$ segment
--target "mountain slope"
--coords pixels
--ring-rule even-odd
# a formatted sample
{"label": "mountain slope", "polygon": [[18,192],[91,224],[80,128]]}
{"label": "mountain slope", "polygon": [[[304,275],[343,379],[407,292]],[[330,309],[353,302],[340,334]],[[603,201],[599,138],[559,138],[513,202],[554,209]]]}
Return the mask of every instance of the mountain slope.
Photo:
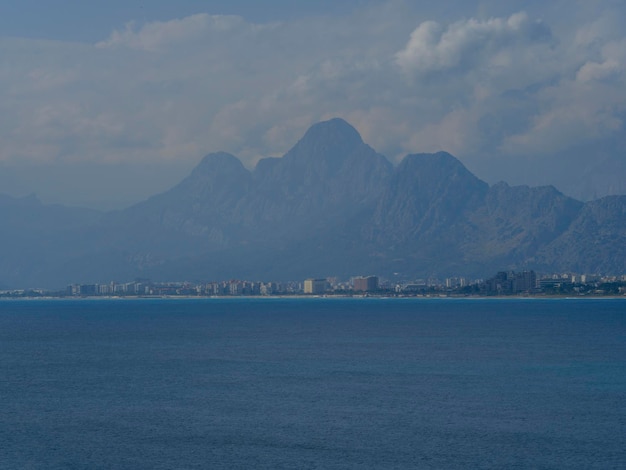
{"label": "mountain slope", "polygon": [[0,195],[0,218],[2,225],[0,232],[0,289],[5,288],[48,286],[57,273],[63,271],[68,260],[72,255],[88,252],[91,248],[89,237],[84,236],[92,227],[99,224],[102,216],[100,212],[85,209],[66,207],[58,205],[44,205],[35,197],[16,198]]}
{"label": "mountain slope", "polygon": [[207,155],[190,175],[173,188],[125,210],[106,214],[42,205],[38,201],[0,198],[0,214],[7,227],[0,235],[0,285],[12,287],[29,286],[61,287],[70,282],[100,282],[145,277],[156,280],[245,278],[282,280],[333,275],[343,277],[366,273],[405,278],[456,275],[486,276],[496,270],[525,268],[618,273],[626,272],[626,196],[599,199],[585,204],[565,196],[553,187],[511,187],[503,182],[490,187],[466,169],[460,161],[446,153],[408,155],[396,168],[363,141],[355,129],[339,118],[313,125],[284,157],[261,159],[253,170],[247,170],[237,158],[224,152]]}
{"label": "mountain slope", "polygon": [[537,259],[543,266],[547,266],[584,273],[612,273],[619,274],[626,273],[626,196],[609,196],[584,204],[568,228],[557,238],[550,243],[538,249]]}

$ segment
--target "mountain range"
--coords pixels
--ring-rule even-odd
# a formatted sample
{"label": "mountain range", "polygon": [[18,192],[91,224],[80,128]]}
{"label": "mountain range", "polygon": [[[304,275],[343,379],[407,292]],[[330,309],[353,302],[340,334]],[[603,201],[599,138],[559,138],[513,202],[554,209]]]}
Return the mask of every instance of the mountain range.
{"label": "mountain range", "polygon": [[510,186],[503,182],[490,186],[467,170],[460,161],[446,152],[407,155],[396,167],[366,144],[352,126],[340,118],[314,124],[283,158],[264,158],[250,171],[235,156],[221,152],[207,155],[187,178],[171,189],[121,211],[108,212],[44,205],[34,197],[22,198],[0,197],[0,215],[4,227],[0,235],[0,288],[35,287],[59,288],[69,283],[124,281],[139,277],[157,280],[214,280],[234,278],[280,280],[335,276],[342,278],[371,273],[395,279],[407,279],[456,275],[484,277],[499,269],[626,274],[626,196],[610,196],[584,203],[566,196],[553,187]]}

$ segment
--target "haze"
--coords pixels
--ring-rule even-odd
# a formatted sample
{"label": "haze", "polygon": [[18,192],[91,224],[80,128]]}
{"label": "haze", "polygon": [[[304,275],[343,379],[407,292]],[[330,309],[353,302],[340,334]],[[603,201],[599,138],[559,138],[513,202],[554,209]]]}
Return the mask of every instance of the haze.
{"label": "haze", "polygon": [[20,197],[34,192],[45,202],[110,209],[127,206],[175,184],[208,153],[221,150],[235,154],[251,169],[261,157],[283,155],[311,124],[337,115],[357,127],[365,141],[396,163],[407,153],[445,151],[455,155],[480,178],[492,183],[503,179],[513,184],[552,184],[580,200],[626,192],[625,120],[626,4],[620,1],[446,1],[437,7],[409,1],[350,1],[335,2],[245,1],[123,1],[94,2],[33,0],[20,2],[0,1],[0,143],[0,192]]}

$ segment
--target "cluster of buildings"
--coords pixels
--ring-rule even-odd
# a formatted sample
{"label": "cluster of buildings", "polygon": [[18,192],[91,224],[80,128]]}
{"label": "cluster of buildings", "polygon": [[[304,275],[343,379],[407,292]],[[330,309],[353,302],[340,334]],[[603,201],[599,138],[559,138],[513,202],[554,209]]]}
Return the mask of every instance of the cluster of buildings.
{"label": "cluster of buildings", "polygon": [[376,276],[363,276],[353,278],[351,283],[347,284],[340,283],[333,279],[315,279],[311,278],[304,281],[303,289],[303,293],[315,295],[324,294],[330,292],[342,292],[351,291],[355,293],[372,293],[379,290],[379,278]]}
{"label": "cluster of buildings", "polygon": [[484,282],[484,287],[485,293],[489,295],[511,295],[523,293],[534,293],[538,291],[537,277],[535,271],[529,271],[517,272],[511,271],[509,272],[499,272],[493,277]]}
{"label": "cluster of buildings", "polygon": [[371,293],[379,290],[379,280],[375,275],[365,277],[356,277],[347,282],[341,282],[335,278],[313,279],[307,279],[302,282],[261,282],[242,280],[234,280],[204,283],[176,282],[151,282],[147,280],[142,280],[126,283],[84,284],[73,284],[68,286],[64,294],[68,296],[209,296],[257,296],[309,294],[316,295],[332,293]]}
{"label": "cluster of buildings", "polygon": [[70,296],[244,296],[267,295],[281,295],[296,294],[301,292],[301,284],[296,282],[279,283],[275,282],[259,282],[235,280],[205,283],[177,282],[152,282],[146,280],[126,283],[88,284],[72,284],[67,287],[66,294]]}
{"label": "cluster of buildings", "polygon": [[502,271],[487,280],[472,280],[462,277],[452,277],[441,280],[432,278],[398,282],[382,279],[374,275],[354,277],[345,282],[336,278],[311,278],[303,281],[283,282],[261,282],[242,280],[233,280],[203,283],[181,282],[152,282],[148,280],[138,280],[126,283],[82,284],[70,284],[65,291],[49,292],[41,289],[33,290],[0,291],[0,297],[39,296],[80,297],[103,296],[207,296],[277,296],[300,295],[377,295],[409,297],[414,296],[497,296],[520,295],[626,295],[626,275],[616,276],[583,275],[575,274],[555,274],[539,276],[533,271]]}
{"label": "cluster of buildings", "polygon": [[520,272],[510,271],[508,272],[499,272],[493,277],[477,285],[477,293],[484,295],[509,295],[532,294],[563,295],[626,295],[626,275],[616,276],[606,276],[582,274],[573,274],[569,273],[546,275],[540,277],[533,271],[524,271]]}
{"label": "cluster of buildings", "polygon": [[435,279],[423,279],[400,282],[394,282],[371,275],[354,277],[347,281],[341,281],[335,278],[310,278],[303,281],[283,282],[261,282],[242,280],[234,280],[204,283],[175,282],[155,283],[146,280],[127,283],[90,284],[84,285],[75,284],[67,287],[66,295],[73,296],[253,296],[288,295],[381,295],[404,296],[437,295],[472,295],[495,296],[557,294],[626,294],[626,276],[607,276],[568,274],[554,274],[546,276],[538,276],[533,270],[516,272],[512,271],[502,271],[487,280],[472,280],[462,277],[451,277],[443,280]]}

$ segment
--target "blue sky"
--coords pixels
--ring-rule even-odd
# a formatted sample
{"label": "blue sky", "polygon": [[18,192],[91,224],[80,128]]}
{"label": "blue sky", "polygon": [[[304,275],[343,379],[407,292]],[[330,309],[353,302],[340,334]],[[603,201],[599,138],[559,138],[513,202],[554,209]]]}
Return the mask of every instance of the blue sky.
{"label": "blue sky", "polygon": [[235,154],[251,169],[262,156],[282,156],[314,122],[340,115],[355,126],[367,142],[395,163],[409,153],[449,150],[480,177],[492,183],[503,179],[513,184],[552,184],[575,197],[588,198],[626,191],[626,34],[623,27],[626,5],[620,0],[492,0],[425,2],[402,0],[286,1],[60,1],[26,0],[19,2],[0,1],[0,192],[18,196],[35,193],[44,201],[101,207],[122,207],[175,184],[207,153],[223,150]]}

